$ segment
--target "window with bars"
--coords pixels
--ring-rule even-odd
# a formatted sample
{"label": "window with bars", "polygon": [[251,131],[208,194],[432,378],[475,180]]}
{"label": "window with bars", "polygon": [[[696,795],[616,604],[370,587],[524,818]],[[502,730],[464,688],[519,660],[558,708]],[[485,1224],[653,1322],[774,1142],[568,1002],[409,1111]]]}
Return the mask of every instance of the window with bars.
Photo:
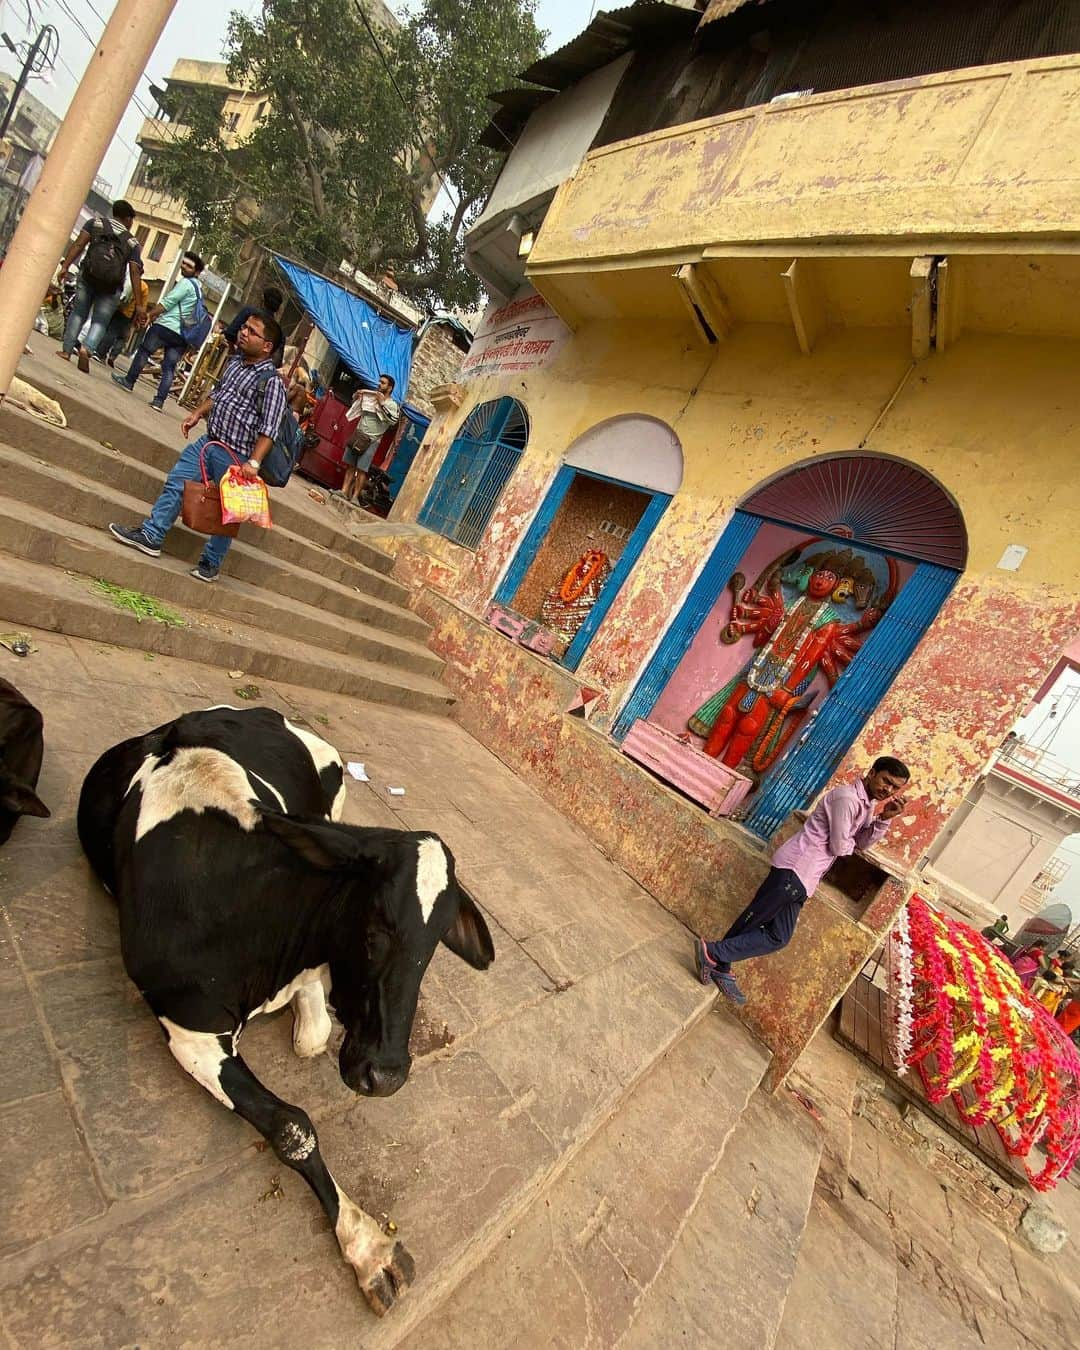
{"label": "window with bars", "polygon": [[478,405],[467,418],[452,445],[419,515],[421,524],[470,549],[477,547],[505,487],[525,448],[528,437],[528,419],[524,407],[513,398],[505,397]]}

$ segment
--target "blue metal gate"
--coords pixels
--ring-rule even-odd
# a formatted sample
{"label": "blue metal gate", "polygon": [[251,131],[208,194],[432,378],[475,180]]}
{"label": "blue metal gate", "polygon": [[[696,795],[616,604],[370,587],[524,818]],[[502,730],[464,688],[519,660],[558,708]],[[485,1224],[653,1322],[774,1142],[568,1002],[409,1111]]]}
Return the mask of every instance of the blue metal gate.
{"label": "blue metal gate", "polygon": [[769,838],[793,810],[806,807],[821,790],[937,614],[960,574],[953,569],[926,562],[920,563],[823,702],[819,714],[764,783],[745,819],[746,827],[763,838]]}
{"label": "blue metal gate", "polygon": [[528,438],[528,419],[523,406],[511,397],[504,398],[479,405],[469,416],[452,444],[418,517],[419,523],[469,548],[477,547],[502,492],[521,456]]}

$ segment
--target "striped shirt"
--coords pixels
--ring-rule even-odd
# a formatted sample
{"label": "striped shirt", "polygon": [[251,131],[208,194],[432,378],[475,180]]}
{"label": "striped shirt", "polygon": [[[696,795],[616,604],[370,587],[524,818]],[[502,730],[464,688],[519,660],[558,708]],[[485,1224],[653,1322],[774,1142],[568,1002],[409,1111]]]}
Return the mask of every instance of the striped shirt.
{"label": "striped shirt", "polygon": [[[276,439],[286,407],[286,390],[270,358],[248,364],[238,355],[229,361],[212,396],[212,406],[208,420],[208,431],[212,439],[222,441],[244,459],[253,452],[257,437],[262,434]],[[265,381],[265,394],[260,389]]]}

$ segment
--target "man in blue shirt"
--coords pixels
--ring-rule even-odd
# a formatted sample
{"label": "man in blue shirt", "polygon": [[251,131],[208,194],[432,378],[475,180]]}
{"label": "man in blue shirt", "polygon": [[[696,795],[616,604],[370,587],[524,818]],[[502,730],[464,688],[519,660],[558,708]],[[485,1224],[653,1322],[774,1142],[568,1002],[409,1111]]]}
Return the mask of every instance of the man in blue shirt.
{"label": "man in blue shirt", "polygon": [[[280,326],[270,315],[252,314],[238,332],[238,355],[230,361],[212,394],[181,424],[185,438],[205,416],[209,431],[183,450],[149,516],[137,528],[110,522],[108,529],[115,539],[151,557],[160,557],[163,541],[181,512],[184,483],[202,479],[200,462],[205,448],[206,474],[216,483],[236,461],[220,446],[209,442],[223,442],[242,462],[242,470],[248,477],[257,477],[264,457],[272,447],[286,409],[286,391],[270,357],[281,338]],[[203,582],[215,582],[232,540],[229,536],[209,536],[192,576]]]}
{"label": "man in blue shirt", "polygon": [[203,259],[198,253],[188,252],[182,256],[179,280],[149,312],[150,325],[133,357],[127,375],[112,374],[113,381],[131,393],[145,365],[153,353],[164,347],[161,372],[157,393],[149,406],[160,412],[171,388],[176,367],[188,345],[182,334],[182,328],[192,322],[200,293],[196,278],[204,269]]}

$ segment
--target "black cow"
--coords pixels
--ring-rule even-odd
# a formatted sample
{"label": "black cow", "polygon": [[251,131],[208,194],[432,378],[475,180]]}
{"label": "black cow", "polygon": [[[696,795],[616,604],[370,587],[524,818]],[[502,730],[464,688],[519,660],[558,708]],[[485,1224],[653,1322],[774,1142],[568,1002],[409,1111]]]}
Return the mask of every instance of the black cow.
{"label": "black cow", "polygon": [[50,812],[35,792],[43,757],[43,720],[39,711],[12,685],[0,678],[0,846],[7,841],[19,817],[25,815],[48,817]]}
{"label": "black cow", "polygon": [[78,816],[79,839],[96,873],[118,902],[124,965],[162,1025],[174,1057],[212,1096],[256,1126],[284,1163],[304,1176],[330,1217],[341,1249],[374,1311],[384,1314],[412,1279],[411,1256],[341,1191],[323,1162],[314,1128],[305,1112],[278,1099],[257,1080],[237,1052],[238,1038],[250,1018],[292,1004],[294,1050],[304,1057],[325,1051],[332,1030],[326,996],[346,1029],[338,1064],[344,1083],[359,1094],[388,1095],[402,1086],[410,1070],[408,1043],[422,976],[440,940],[475,968],[485,969],[495,957],[491,937],[478,907],[456,884],[452,854],[434,835],[338,824],[345,798],[342,763],[333,747],[270,709],[217,708],[190,714],[108,750],[91,769],[82,788]]}

